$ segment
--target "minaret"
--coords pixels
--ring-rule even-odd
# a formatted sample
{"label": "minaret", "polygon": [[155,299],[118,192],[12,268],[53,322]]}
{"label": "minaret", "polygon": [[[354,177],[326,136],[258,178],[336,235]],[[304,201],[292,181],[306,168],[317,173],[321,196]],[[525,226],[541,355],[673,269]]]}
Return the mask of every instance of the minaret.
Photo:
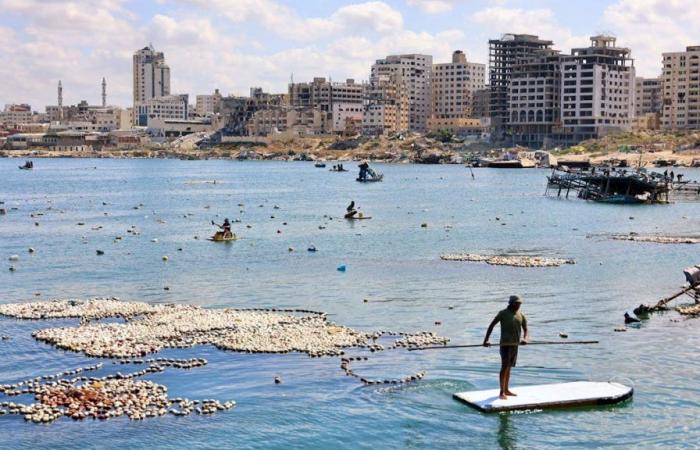
{"label": "minaret", "polygon": [[63,107],[62,109],[63,103],[63,92],[61,80],[59,80],[58,85],[57,91],[58,95],[58,99],[59,117],[59,121],[62,121],[63,117]]}
{"label": "minaret", "polygon": [[102,85],[102,107],[106,107],[106,81],[104,77],[103,76]]}

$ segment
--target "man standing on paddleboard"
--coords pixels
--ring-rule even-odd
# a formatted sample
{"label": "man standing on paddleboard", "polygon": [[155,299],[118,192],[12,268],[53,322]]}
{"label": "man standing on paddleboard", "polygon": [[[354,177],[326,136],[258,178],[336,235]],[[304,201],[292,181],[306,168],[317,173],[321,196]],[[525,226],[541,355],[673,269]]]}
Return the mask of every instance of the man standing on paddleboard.
{"label": "man standing on paddleboard", "polygon": [[518,395],[509,390],[509,383],[511,370],[516,364],[519,344],[527,344],[528,332],[527,321],[524,315],[519,311],[523,300],[517,295],[512,295],[509,299],[507,307],[499,312],[490,324],[483,342],[483,347],[488,347],[492,344],[488,342],[495,325],[500,323],[500,353],[502,362],[499,376],[500,384],[499,399],[507,399],[507,396],[514,396]]}

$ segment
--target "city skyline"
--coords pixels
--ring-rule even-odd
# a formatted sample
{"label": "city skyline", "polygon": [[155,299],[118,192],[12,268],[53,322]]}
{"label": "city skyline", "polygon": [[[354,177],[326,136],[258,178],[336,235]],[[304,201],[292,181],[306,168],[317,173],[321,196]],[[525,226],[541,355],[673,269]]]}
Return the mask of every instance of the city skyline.
{"label": "city skyline", "polygon": [[[0,51],[4,63],[0,69],[0,103],[30,103],[35,111],[56,103],[56,83],[63,81],[64,104],[75,104],[84,99],[91,104],[101,104],[101,79],[108,79],[107,103],[129,107],[132,94],[131,64],[134,51],[151,43],[165,53],[172,70],[172,93],[206,94],[218,87],[223,94],[247,95],[251,86],[260,86],[268,92],[284,92],[293,72],[295,81],[306,81],[318,76],[367,80],[373,61],[397,53],[423,53],[432,55],[435,63],[449,62],[453,50],[462,49],[470,62],[488,63],[488,40],[509,32],[535,34],[554,41],[554,47],[567,54],[572,47],[586,46],[590,36],[602,30],[616,35],[620,45],[631,48],[638,76],[651,77],[661,74],[661,53],[681,50],[700,41],[700,32],[688,25],[700,17],[700,8],[690,1],[626,0],[575,1],[562,5],[552,1],[513,1],[407,0],[360,2],[314,0],[302,3],[283,0],[210,0],[159,0],[151,3],[122,0],[79,0],[47,3],[36,0],[0,0],[0,7],[6,12],[0,20],[0,36],[6,44]],[[649,40],[649,30],[654,30],[654,38]]]}

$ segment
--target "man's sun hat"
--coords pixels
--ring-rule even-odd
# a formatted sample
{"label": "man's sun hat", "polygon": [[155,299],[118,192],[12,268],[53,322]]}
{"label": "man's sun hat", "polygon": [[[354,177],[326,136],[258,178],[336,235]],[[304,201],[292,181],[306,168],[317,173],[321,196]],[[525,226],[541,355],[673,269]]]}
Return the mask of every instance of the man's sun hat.
{"label": "man's sun hat", "polygon": [[519,295],[511,295],[508,302],[509,305],[520,304],[524,303]]}

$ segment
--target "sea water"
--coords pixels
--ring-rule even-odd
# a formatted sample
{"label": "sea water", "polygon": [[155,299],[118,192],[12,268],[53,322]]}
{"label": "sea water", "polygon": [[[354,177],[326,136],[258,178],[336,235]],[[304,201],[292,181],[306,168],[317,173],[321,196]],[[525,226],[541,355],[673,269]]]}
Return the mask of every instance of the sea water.
{"label": "sea water", "polygon": [[[314,167],[312,163],[211,161],[73,159],[36,160],[33,171],[17,170],[18,160],[0,159],[0,200],[8,213],[0,218],[0,303],[106,296],[157,303],[190,303],[207,307],[281,307],[326,311],[333,322],[362,330],[431,331],[450,338],[453,344],[480,343],[488,324],[512,293],[522,295],[532,340],[559,340],[560,331],[573,340],[600,340],[599,345],[523,347],[512,376],[512,386],[579,380],[615,380],[635,386],[633,401],[608,407],[484,415],[452,399],[453,392],[498,387],[499,357],[497,347],[413,352],[398,350],[367,354],[370,360],[350,364],[355,373],[374,379],[400,378],[425,369],[426,379],[409,385],[365,386],[342,373],[339,357],[311,358],[303,354],[253,355],[221,351],[209,346],[163,351],[156,356],[208,358],[208,366],[187,371],[172,369],[145,378],[168,386],[170,396],[237,401],[236,409],[211,416],[164,417],[135,422],[122,417],[105,422],[61,420],[49,425],[26,424],[20,416],[0,416],[1,447],[9,449],[66,448],[571,448],[692,447],[700,443],[697,426],[700,319],[686,319],[673,312],[658,314],[620,334],[625,311],[676,292],[684,283],[683,268],[700,262],[699,245],[669,245],[609,240],[608,233],[697,233],[700,229],[700,203],[645,206],[620,206],[544,196],[548,170],[474,169],[474,178],[464,166],[373,165],[386,176],[381,183],[356,183],[354,171],[339,173]],[[31,331],[50,326],[73,326],[77,320],[24,321],[2,318],[0,333],[13,339],[0,342],[0,384],[96,363],[100,360],[55,349],[31,339]],[[439,255],[450,252],[539,255],[574,259],[576,264],[553,268],[513,268],[476,263],[440,261]],[[240,239],[230,244],[205,240],[226,217]],[[370,220],[348,221],[341,219],[351,199]],[[94,376],[130,369],[105,362],[105,368]],[[687,178],[700,179],[700,170],[683,170]],[[29,403],[31,396],[0,399]]]}

